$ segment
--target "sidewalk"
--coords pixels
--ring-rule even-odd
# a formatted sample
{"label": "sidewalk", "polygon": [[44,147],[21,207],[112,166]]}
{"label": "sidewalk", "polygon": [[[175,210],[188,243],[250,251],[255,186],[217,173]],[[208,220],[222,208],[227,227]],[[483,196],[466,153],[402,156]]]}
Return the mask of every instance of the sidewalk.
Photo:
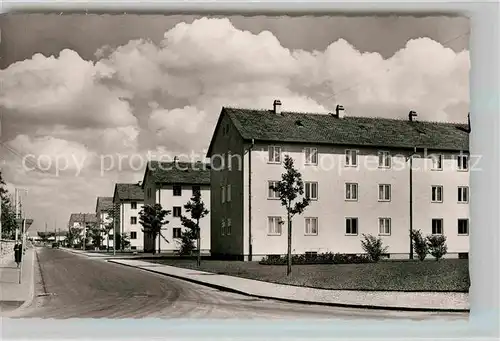
{"label": "sidewalk", "polygon": [[139,253],[135,255],[131,252],[123,252],[117,251],[114,256],[112,252],[108,253],[102,252],[103,253],[95,252],[90,252],[87,250],[82,250],[62,247],[60,249],[65,251],[84,256],[91,258],[116,259],[134,259],[146,257],[153,257],[153,253]]}
{"label": "sidewalk", "polygon": [[0,315],[4,315],[24,305],[28,305],[32,301],[34,294],[34,278],[35,252],[33,247],[27,249],[23,257],[21,273],[21,284],[19,284],[19,277],[20,269],[18,269],[14,259],[13,254],[7,254],[2,257],[0,269]]}
{"label": "sidewalk", "polygon": [[220,290],[233,292],[254,297],[286,301],[294,303],[314,304],[358,308],[400,310],[425,311],[468,312],[469,308],[468,294],[460,293],[420,292],[389,292],[330,290],[291,286],[229,276],[151,263],[139,260],[125,259],[107,261],[169,276],[212,287]]}

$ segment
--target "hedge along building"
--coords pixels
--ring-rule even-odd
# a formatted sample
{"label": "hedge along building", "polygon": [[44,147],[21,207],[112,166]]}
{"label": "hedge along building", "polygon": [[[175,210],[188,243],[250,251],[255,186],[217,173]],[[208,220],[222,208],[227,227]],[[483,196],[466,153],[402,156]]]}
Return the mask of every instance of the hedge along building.
{"label": "hedge along building", "polygon": [[282,179],[284,155],[291,155],[305,182],[305,193],[312,200],[304,213],[293,218],[292,249],[293,254],[332,252],[352,254],[364,252],[361,246],[362,233],[382,237],[391,258],[408,258],[410,253],[410,229],[419,229],[425,234],[444,234],[447,238],[449,257],[457,257],[469,251],[469,140],[470,124],[463,124],[419,121],[416,113],[412,111],[398,119],[346,116],[342,106],[337,106],[336,112],[329,114],[288,112],[281,111],[281,102],[276,100],[271,110],[260,110],[223,107],[206,156],[212,159],[211,182],[211,246],[213,256],[257,260],[267,255],[286,254],[287,244],[286,211],[275,193],[268,189],[270,185]]}
{"label": "hedge along building", "polygon": [[[160,204],[164,210],[171,211],[171,214],[166,219],[170,222],[163,227],[160,235],[157,239],[155,244],[154,236],[150,234],[145,234],[145,250],[151,251],[158,250],[158,244],[159,242],[161,252],[171,252],[179,250],[181,243],[181,234],[185,229],[181,223],[180,215],[185,215],[189,216],[184,209],[184,205],[189,202],[195,192],[199,191],[206,208],[210,211],[210,165],[199,162],[182,162],[178,161],[170,162],[149,161],[144,174],[142,185],[145,197],[144,201],[146,205]],[[204,255],[210,253],[210,212],[209,215],[200,220],[200,227],[201,251]]]}
{"label": "hedge along building", "polygon": [[[139,220],[139,213],[144,203],[144,194],[140,183],[116,183],[113,198],[113,213],[114,217],[113,221],[115,234],[125,235],[129,238],[131,250],[144,250],[144,235]],[[116,242],[120,249],[124,249],[124,248]],[[116,239],[116,237],[111,236]]]}

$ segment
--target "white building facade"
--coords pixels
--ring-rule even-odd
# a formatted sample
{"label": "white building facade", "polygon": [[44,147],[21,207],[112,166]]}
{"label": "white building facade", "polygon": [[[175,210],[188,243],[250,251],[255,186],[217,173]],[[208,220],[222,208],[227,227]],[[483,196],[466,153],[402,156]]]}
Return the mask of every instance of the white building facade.
{"label": "white building facade", "polygon": [[[402,120],[342,116],[342,111],[329,115],[280,112],[279,104],[274,110],[254,110],[223,108],[208,154],[213,159],[212,180],[212,254],[224,257],[258,260],[265,256],[286,254],[287,246],[286,210],[269,186],[282,179],[284,156],[289,155],[294,161],[295,168],[303,175],[305,193],[312,201],[302,214],[294,216],[292,223],[292,253],[296,254],[329,252],[351,254],[364,253],[361,243],[364,234],[381,237],[390,258],[408,258],[410,253],[410,229],[421,230],[423,235],[442,234],[447,237],[448,257],[466,256],[469,249],[469,171],[473,163],[468,154],[469,125],[416,121],[413,114]],[[410,155],[413,169],[410,173]],[[217,164],[226,159],[224,166]]]}
{"label": "white building facade", "polygon": [[96,210],[96,214],[98,226],[101,231],[103,231],[102,235],[103,239],[102,245],[106,247],[113,248],[113,244],[114,240],[113,235],[113,197],[97,197]]}
{"label": "white building facade", "polygon": [[191,217],[184,207],[191,199],[196,191],[201,192],[201,199],[209,212],[207,216],[201,219],[199,223],[200,229],[201,253],[206,255],[210,253],[210,212],[211,208],[210,201],[210,170],[207,164],[192,162],[167,162],[149,161],[144,176],[143,185],[146,205],[160,204],[164,210],[170,211],[170,215],[166,216],[169,223],[162,228],[161,235],[156,240],[154,246],[152,238],[144,238],[149,250],[158,250],[158,242],[161,252],[175,252],[179,250],[181,245],[181,233],[186,230],[181,221],[181,216]]}
{"label": "white building facade", "polygon": [[[141,210],[144,203],[144,193],[139,183],[132,184],[126,183],[116,183],[113,199],[114,217],[114,225],[115,233],[127,236],[131,246],[125,248],[117,243],[117,247],[121,250],[129,249],[133,251],[140,251],[144,250],[144,235],[142,226],[139,220],[139,213]],[[109,238],[117,238],[112,236]]]}

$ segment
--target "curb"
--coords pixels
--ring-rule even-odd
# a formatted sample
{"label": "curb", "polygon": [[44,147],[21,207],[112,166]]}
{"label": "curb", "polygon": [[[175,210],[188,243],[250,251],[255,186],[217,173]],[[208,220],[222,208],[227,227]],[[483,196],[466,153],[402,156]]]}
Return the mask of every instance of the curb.
{"label": "curb", "polygon": [[143,268],[136,266],[122,263],[112,260],[107,260],[107,262],[129,267],[170,277],[216,289],[221,291],[234,293],[250,297],[279,301],[298,304],[309,305],[327,306],[336,307],[361,309],[378,310],[401,311],[426,312],[437,312],[460,313],[469,313],[471,309],[448,309],[432,308],[410,307],[383,306],[339,303],[323,302],[315,302],[269,296],[252,294],[220,285],[209,283],[193,279],[170,274],[166,274],[152,269]]}

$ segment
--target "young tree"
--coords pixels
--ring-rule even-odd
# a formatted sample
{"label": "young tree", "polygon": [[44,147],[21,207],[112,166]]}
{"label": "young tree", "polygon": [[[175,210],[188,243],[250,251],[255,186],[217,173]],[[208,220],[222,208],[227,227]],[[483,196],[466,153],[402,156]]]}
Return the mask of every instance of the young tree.
{"label": "young tree", "polygon": [[83,229],[79,227],[70,227],[68,231],[66,233],[66,242],[68,246],[68,247],[72,247],[77,243],[79,243]]}
{"label": "young tree", "polygon": [[0,239],[14,239],[15,233],[17,226],[15,209],[13,203],[12,203],[5,183],[0,172],[0,193],[1,215],[0,217],[1,221],[2,231]]}
{"label": "young tree", "polygon": [[430,254],[435,257],[436,261],[438,261],[447,253],[446,236],[442,235],[430,235],[425,239],[427,239],[427,243],[429,251]]}
{"label": "young tree", "polygon": [[114,228],[114,218],[113,211],[112,209],[104,212],[105,219],[102,223],[103,232],[104,232],[106,240],[107,245],[106,246],[107,252],[109,252],[110,246],[109,247],[110,238],[109,237],[110,233]]}
{"label": "young tree", "polygon": [[388,246],[383,246],[382,238],[378,238],[372,235],[361,234],[365,240],[361,240],[362,247],[364,251],[368,254],[372,261],[377,262],[380,260],[383,254],[387,253]]}
{"label": "young tree", "polygon": [[420,261],[424,261],[429,251],[429,248],[427,244],[426,240],[423,236],[420,230],[413,230],[412,233],[413,246],[414,250],[418,257]]}
{"label": "young tree", "polygon": [[[153,245],[156,243],[156,238],[159,237],[163,226],[168,224],[170,221],[166,220],[167,216],[171,214],[171,211],[167,210],[164,210],[160,204],[155,204],[153,205],[145,205],[139,213],[140,219],[139,218],[140,223],[143,227],[142,231],[152,236],[153,238]],[[158,253],[161,253],[160,246],[161,239],[158,238]],[[153,246],[153,253],[155,253],[155,247]]]}
{"label": "young tree", "polygon": [[297,214],[302,214],[310,202],[309,198],[304,196],[301,200],[298,196],[303,196],[304,192],[304,184],[302,180],[302,176],[300,172],[294,168],[294,160],[287,154],[284,159],[284,165],[285,171],[282,175],[282,179],[275,186],[271,185],[269,188],[277,193],[280,199],[282,206],[284,206],[287,212],[288,236],[287,259],[287,276],[291,274],[292,256],[291,258],[292,232],[292,219]]}
{"label": "young tree", "polygon": [[201,198],[201,192],[196,190],[192,197],[188,203],[184,205],[184,209],[190,214],[190,219],[182,214],[181,219],[182,225],[188,229],[183,233],[187,234],[183,238],[187,243],[184,248],[189,248],[189,239],[192,246],[192,239],[189,238],[195,237],[197,241],[197,265],[200,266],[201,264],[201,239],[200,226],[199,224],[201,219],[208,215],[209,212],[206,208],[204,203]]}
{"label": "young tree", "polygon": [[100,248],[102,243],[103,235],[103,229],[96,223],[91,223],[89,224],[88,224],[87,228],[89,232],[89,237],[90,235],[92,245],[96,248]]}

